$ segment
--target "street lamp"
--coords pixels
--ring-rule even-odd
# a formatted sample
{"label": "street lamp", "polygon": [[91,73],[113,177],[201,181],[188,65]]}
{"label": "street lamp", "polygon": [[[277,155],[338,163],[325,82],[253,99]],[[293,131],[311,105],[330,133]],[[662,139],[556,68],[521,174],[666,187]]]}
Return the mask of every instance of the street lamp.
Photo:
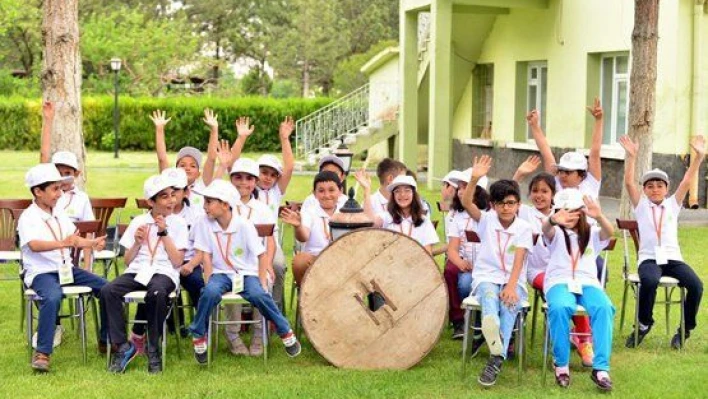
{"label": "street lamp", "polygon": [[114,121],[114,158],[118,159],[119,143],[119,111],[118,106],[119,84],[119,74],[121,67],[121,58],[112,58],[110,61],[110,65],[111,69],[114,73],[115,78],[114,81],[115,87],[114,94],[115,92],[113,117]]}
{"label": "street lamp", "polygon": [[354,155],[344,143],[342,142],[333,153],[335,155],[343,161],[344,165],[344,169],[345,175],[349,174],[351,168],[353,156]]}

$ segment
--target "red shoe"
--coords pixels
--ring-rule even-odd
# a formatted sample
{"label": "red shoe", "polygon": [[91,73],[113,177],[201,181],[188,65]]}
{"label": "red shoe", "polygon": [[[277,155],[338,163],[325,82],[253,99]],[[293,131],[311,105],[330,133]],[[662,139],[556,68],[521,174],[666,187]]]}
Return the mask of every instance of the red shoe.
{"label": "red shoe", "polygon": [[144,355],[145,353],[145,335],[138,335],[134,333],[131,332],[130,339],[128,339],[132,342],[136,349],[136,355]]}

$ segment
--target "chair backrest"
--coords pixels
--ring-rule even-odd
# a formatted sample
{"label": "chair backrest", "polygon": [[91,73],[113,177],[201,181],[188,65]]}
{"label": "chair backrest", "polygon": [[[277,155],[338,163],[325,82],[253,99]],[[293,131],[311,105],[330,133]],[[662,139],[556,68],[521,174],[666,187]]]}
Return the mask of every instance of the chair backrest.
{"label": "chair backrest", "polygon": [[437,229],[437,228],[439,221],[437,220],[432,220],[432,223],[435,229]]}
{"label": "chair backrest", "polygon": [[112,214],[116,208],[120,209],[125,207],[128,198],[90,198],[90,202],[96,219],[100,222],[100,227],[98,235],[104,235]]}
{"label": "chair backrest", "polygon": [[[96,220],[94,221],[84,221],[74,222],[80,236],[84,238],[88,238],[91,235],[95,237],[98,237],[101,230],[101,220]],[[72,256],[73,260],[73,264],[80,267],[79,262],[80,258],[81,248],[76,248],[73,252]]]}
{"label": "chair backrest", "polygon": [[136,198],[135,200],[137,208],[140,209],[145,210],[149,210],[150,208],[150,206],[148,204],[147,199],[140,198]]}
{"label": "chair backrest", "polygon": [[255,227],[258,233],[259,237],[268,237],[273,235],[275,225],[273,224],[255,224]]}
{"label": "chair backrest", "polygon": [[628,220],[616,219],[618,228],[622,231],[623,247],[623,256],[624,260],[623,269],[623,274],[625,279],[629,273],[629,266],[630,262],[629,251],[628,236],[631,236],[633,242],[636,256],[638,253],[640,239],[637,220]]}
{"label": "chair backrest", "polygon": [[30,206],[33,200],[27,199],[0,199],[0,250],[5,251],[13,250],[16,248],[17,222],[19,219],[19,214],[16,218],[12,213],[16,210],[23,210]]}

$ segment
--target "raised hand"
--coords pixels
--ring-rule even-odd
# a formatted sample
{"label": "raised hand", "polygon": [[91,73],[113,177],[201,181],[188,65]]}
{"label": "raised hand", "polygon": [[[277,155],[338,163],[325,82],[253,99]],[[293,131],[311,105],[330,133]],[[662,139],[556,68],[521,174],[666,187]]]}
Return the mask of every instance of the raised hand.
{"label": "raised hand", "polygon": [[581,210],[589,217],[595,219],[599,218],[602,214],[601,209],[599,202],[594,200],[588,195],[583,196],[583,202],[585,203],[585,207]]}
{"label": "raised hand", "polygon": [[591,113],[595,120],[601,120],[603,117],[603,111],[599,98],[595,98],[594,101],[593,106],[589,106],[585,108]]}
{"label": "raised hand", "polygon": [[233,155],[232,155],[228,140],[222,140],[217,146],[217,157],[220,163],[224,168],[228,170],[232,166],[233,162]]}
{"label": "raised hand", "polygon": [[50,121],[54,119],[55,111],[55,105],[53,102],[49,101],[45,101],[42,106],[42,112],[44,119],[49,120],[51,120]]}
{"label": "raised hand", "polygon": [[364,168],[357,170],[354,175],[354,176],[356,180],[359,184],[365,191],[369,192],[371,188],[371,179],[369,175]]}
{"label": "raised hand", "polygon": [[522,175],[527,175],[534,172],[542,163],[541,157],[534,155],[530,156],[518,167],[517,172],[524,174]]}
{"label": "raised hand", "polygon": [[235,126],[239,136],[247,137],[251,135],[254,130],[254,126],[250,124],[250,118],[246,117],[241,117],[235,122]]}
{"label": "raised hand", "polygon": [[284,121],[280,124],[279,129],[279,139],[284,140],[288,139],[294,130],[295,126],[293,119],[291,116],[287,116]]}
{"label": "raised hand", "polygon": [[475,157],[474,159],[471,174],[472,172],[472,177],[478,179],[482,177],[487,175],[491,167],[492,162],[492,158],[487,155],[483,155],[480,157]]}
{"label": "raised hand", "polygon": [[572,228],[578,220],[580,215],[580,212],[576,210],[574,211],[569,211],[565,209],[561,209],[552,215],[551,214],[551,219],[554,223],[562,226],[566,228]]}
{"label": "raised hand", "polygon": [[693,137],[690,143],[690,145],[697,154],[699,157],[705,156],[706,152],[705,138],[701,135],[696,135],[698,136]]}
{"label": "raised hand", "polygon": [[540,128],[540,119],[538,111],[534,109],[527,114],[526,119],[529,126],[533,128]]}
{"label": "raised hand", "polygon": [[625,151],[628,157],[636,157],[638,150],[639,146],[637,142],[633,141],[629,136],[625,135],[619,138],[619,142]]}
{"label": "raised hand", "polygon": [[291,210],[287,208],[283,208],[280,216],[283,222],[297,228],[301,225],[301,217],[299,213],[295,211]]}
{"label": "raised hand", "polygon": [[165,125],[170,122],[171,118],[166,118],[166,113],[167,112],[159,110],[155,110],[150,117],[156,127],[160,128],[164,128]]}
{"label": "raised hand", "polygon": [[207,108],[203,111],[205,116],[203,119],[204,123],[208,125],[211,129],[218,129],[218,115],[214,114],[212,109]]}

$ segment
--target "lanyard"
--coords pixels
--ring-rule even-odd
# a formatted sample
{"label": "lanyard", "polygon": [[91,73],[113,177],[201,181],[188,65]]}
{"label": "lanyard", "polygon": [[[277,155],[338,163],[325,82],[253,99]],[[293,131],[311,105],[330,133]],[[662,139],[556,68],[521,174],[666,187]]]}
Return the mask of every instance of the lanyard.
{"label": "lanyard", "polygon": [[261,190],[261,192],[265,194],[265,201],[266,205],[269,205],[269,195],[268,191],[270,190]]}
{"label": "lanyard", "polygon": [[[251,215],[253,210],[254,209],[246,205],[243,206],[245,206],[249,209],[248,216],[245,218],[248,220],[250,220]],[[240,217],[241,215],[241,207],[239,204],[237,207],[237,212]]]}
{"label": "lanyard", "polygon": [[661,206],[661,210],[658,225],[657,223],[655,211],[656,207],[652,207],[652,217],[657,238],[658,242],[658,246],[661,246],[661,239],[663,222],[664,212],[665,210],[662,204]]}
{"label": "lanyard", "polygon": [[505,259],[505,255],[509,245],[510,240],[513,235],[512,233],[504,232],[507,236],[507,237],[502,250],[501,239],[501,235],[502,231],[497,230],[497,241],[499,252],[499,256],[501,267],[504,272],[507,272]]}
{"label": "lanyard", "polygon": [[215,237],[220,255],[226,264],[234,270],[238,275],[238,271],[231,261],[229,257],[229,251],[230,251],[233,233],[223,233],[228,236],[226,244],[226,249],[224,250],[222,246],[221,241],[219,238],[219,233],[214,232]]}
{"label": "lanyard", "polygon": [[577,266],[581,257],[580,249],[578,248],[574,255],[572,251],[569,254],[571,260],[572,274],[572,278],[575,279],[575,272],[577,268]]}
{"label": "lanyard", "polygon": [[[50,231],[55,241],[61,241],[63,238],[63,234],[61,226],[57,218],[56,217],[52,218],[55,220],[59,231],[59,232],[58,236],[51,226],[48,220],[44,221],[46,225]],[[59,248],[63,264],[66,264],[66,259],[64,253],[64,249],[65,248],[61,247]]]}
{"label": "lanyard", "polygon": [[154,247],[150,245],[150,230],[152,226],[153,225],[148,225],[148,228],[146,234],[146,240],[150,257],[150,263],[151,267],[154,262],[156,255],[157,250],[162,240],[162,237],[158,237],[157,241],[155,243]]}
{"label": "lanyard", "polygon": [[328,227],[327,218],[325,217],[321,217],[323,227],[323,231],[328,242],[332,240],[331,233]]}
{"label": "lanyard", "polygon": [[69,200],[65,207],[64,206],[64,210],[68,209],[72,202],[75,194],[72,190],[70,193],[69,191]]}
{"label": "lanyard", "polygon": [[403,224],[405,220],[402,220],[400,225],[399,223],[399,229],[401,233],[401,234],[405,234],[410,237],[412,236],[413,226],[413,222],[409,223],[409,225],[408,234],[404,233],[403,228]]}

